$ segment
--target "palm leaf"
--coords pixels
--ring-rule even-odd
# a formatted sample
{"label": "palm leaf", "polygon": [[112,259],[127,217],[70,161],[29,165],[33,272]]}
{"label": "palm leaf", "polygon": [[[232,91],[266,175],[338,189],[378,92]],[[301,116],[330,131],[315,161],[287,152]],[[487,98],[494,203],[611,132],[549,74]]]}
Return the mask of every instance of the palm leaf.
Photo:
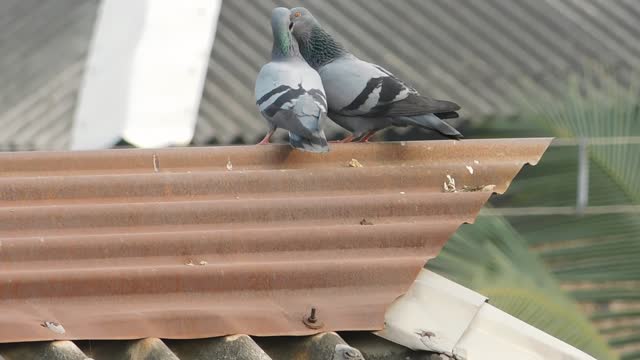
{"label": "palm leaf", "polygon": [[475,224],[463,226],[449,241],[439,256],[428,264],[429,268],[444,275],[489,297],[492,304],[513,315],[591,354],[598,359],[616,359],[605,342],[588,319],[562,289],[537,255],[531,252],[526,241],[504,220],[498,217],[481,217]]}
{"label": "palm leaf", "polygon": [[[475,225],[463,227],[450,241],[437,259],[429,263],[430,267],[490,297],[493,303],[508,312],[592,354],[598,359],[615,358],[606,342],[627,360],[640,357],[640,214],[614,211],[585,216],[552,214],[545,216],[512,216],[504,218],[494,216],[480,217]],[[522,102],[530,111],[527,115],[516,118],[492,120],[475,129],[474,137],[516,136],[554,136],[568,138],[615,138],[640,136],[639,92],[632,86],[625,86],[598,69],[584,75],[570,79],[566,96],[555,99],[539,91],[530,83],[525,85],[527,96]],[[491,201],[497,208],[514,207],[574,207],[576,202],[578,148],[574,146],[551,148],[538,166],[526,168],[512,185],[508,194]],[[615,207],[640,204],[640,145],[623,143],[617,140],[608,145],[589,145],[590,170],[589,205]]]}
{"label": "palm leaf", "polygon": [[[509,218],[514,227],[539,255],[562,285],[591,317],[594,323],[609,340],[610,345],[614,347],[627,359],[640,358],[640,312],[640,301],[637,290],[640,283],[640,213],[613,212],[587,216],[557,215]],[[640,144],[624,143],[625,138],[640,136],[640,111],[638,105],[640,93],[636,87],[623,85],[607,75],[605,71],[598,69],[580,78],[572,77],[566,97],[558,99],[546,98],[539,102],[534,87],[529,88],[532,95],[526,99],[532,114],[518,120],[522,130],[540,125],[551,135],[574,138],[611,139],[608,145],[590,145],[590,206],[640,205]],[[495,204],[501,206],[572,206],[576,200],[577,147],[552,148],[538,167],[526,169],[512,188],[513,195]],[[538,134],[539,128],[532,131]]]}

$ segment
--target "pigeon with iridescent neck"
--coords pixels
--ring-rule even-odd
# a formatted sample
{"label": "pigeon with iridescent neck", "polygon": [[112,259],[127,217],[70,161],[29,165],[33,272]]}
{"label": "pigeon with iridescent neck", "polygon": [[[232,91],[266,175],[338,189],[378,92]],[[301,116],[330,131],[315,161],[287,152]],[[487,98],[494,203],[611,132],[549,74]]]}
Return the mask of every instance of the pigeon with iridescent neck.
{"label": "pigeon with iridescent neck", "polygon": [[326,98],[319,74],[307,64],[300,54],[297,43],[291,32],[290,10],[280,7],[272,11],[271,25],[274,37],[271,62],[263,66],[256,80],[255,91],[257,104],[261,113],[269,124],[269,132],[259,144],[268,144],[271,137],[278,127],[289,131],[289,141],[292,147],[305,151],[316,152],[327,152],[329,149],[323,129],[326,118],[327,107]]}
{"label": "pigeon with iridescent neck", "polygon": [[300,51],[304,58],[321,76],[328,100],[329,116],[332,120],[353,133],[342,141],[349,142],[358,138],[365,142],[378,131],[391,126],[416,126],[436,131],[450,138],[459,139],[463,137],[459,132],[441,119],[456,118],[460,107],[452,101],[438,100],[421,95],[414,89],[380,66],[360,60],[348,51],[321,27],[319,23],[307,9],[298,7],[291,9],[290,17],[293,24],[293,33],[299,45]]}

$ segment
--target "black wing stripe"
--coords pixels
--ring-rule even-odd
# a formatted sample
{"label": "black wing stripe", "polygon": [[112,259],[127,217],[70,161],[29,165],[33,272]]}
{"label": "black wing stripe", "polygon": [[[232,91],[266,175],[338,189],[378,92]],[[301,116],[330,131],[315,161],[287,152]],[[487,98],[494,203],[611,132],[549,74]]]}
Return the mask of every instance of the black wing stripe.
{"label": "black wing stripe", "polygon": [[260,106],[266,101],[276,94],[280,93],[287,90],[291,90],[293,89],[289,86],[285,85],[280,85],[267,93],[263,96],[257,101],[257,105]]}
{"label": "black wing stripe", "polygon": [[321,91],[317,89],[312,89],[307,92],[314,98],[314,100],[317,102],[321,104],[326,108],[327,106],[326,98],[324,92]]}
{"label": "black wing stripe", "polygon": [[363,105],[364,105],[369,97],[373,92],[382,82],[382,78],[371,78],[367,83],[367,84],[360,94],[348,105],[341,110],[344,111],[350,111],[357,110]]}
{"label": "black wing stripe", "polygon": [[286,87],[290,89],[278,97],[274,102],[274,103],[269,106],[265,109],[265,113],[269,116],[272,117],[281,109],[283,105],[297,98],[306,93],[300,84],[297,90],[289,87]]}
{"label": "black wing stripe", "polygon": [[387,103],[393,101],[397,96],[406,87],[402,83],[397,81],[393,78],[389,77],[382,78],[382,87],[378,103]]}

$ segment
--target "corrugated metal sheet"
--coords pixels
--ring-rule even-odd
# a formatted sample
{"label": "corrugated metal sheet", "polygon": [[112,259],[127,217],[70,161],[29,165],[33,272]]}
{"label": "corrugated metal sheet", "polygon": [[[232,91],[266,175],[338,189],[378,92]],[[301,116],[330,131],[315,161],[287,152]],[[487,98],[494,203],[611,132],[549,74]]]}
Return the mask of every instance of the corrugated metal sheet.
{"label": "corrugated metal sheet", "polygon": [[[264,135],[266,128],[256,109],[253,88],[257,70],[268,60],[272,40],[269,25],[270,10],[276,5],[290,6],[303,4],[311,9],[328,29],[358,55],[387,67],[426,93],[456,101],[463,106],[463,115],[472,118],[496,114],[507,115],[518,111],[519,103],[514,97],[521,90],[517,83],[528,78],[548,92],[562,91],[564,81],[559,80],[572,71],[578,71],[584,63],[600,63],[614,70],[621,78],[632,78],[629,74],[640,69],[640,50],[636,39],[640,29],[640,2],[634,0],[534,1],[513,1],[487,0],[479,2],[435,0],[405,0],[398,2],[358,0],[309,0],[301,2],[290,0],[233,0],[224,2],[210,62],[194,140],[195,144],[254,142]],[[98,4],[98,0],[5,0],[0,3],[0,125],[0,150],[23,149],[64,149],[69,143],[73,111]],[[335,126],[327,132],[335,134]]]}
{"label": "corrugated metal sheet", "polygon": [[27,95],[16,105],[10,108],[7,112],[0,114],[0,126],[3,130],[0,134],[0,151],[14,151],[40,149],[49,149],[62,150],[68,148],[69,144],[71,128],[71,120],[75,111],[75,107],[84,66],[84,62],[79,62],[69,66],[69,67],[53,77],[36,91]]}
{"label": "corrugated metal sheet", "polygon": [[[0,153],[0,307],[5,315],[0,318],[0,342],[64,339],[191,338],[239,334],[262,335],[299,335],[335,330],[372,330],[382,328],[385,308],[407,290],[427,259],[433,258],[462,222],[472,222],[492,191],[445,192],[442,185],[455,179],[457,190],[487,188],[502,193],[525,163],[536,164],[551,139],[507,139],[335,145],[327,155],[299,153],[283,145],[84,152]],[[303,321],[315,307],[318,321],[310,326]]]}
{"label": "corrugated metal sheet", "polygon": [[2,0],[0,4],[0,129],[0,150],[64,149],[68,146],[79,84],[81,80],[98,4],[99,0],[60,0],[52,1],[30,0]]}

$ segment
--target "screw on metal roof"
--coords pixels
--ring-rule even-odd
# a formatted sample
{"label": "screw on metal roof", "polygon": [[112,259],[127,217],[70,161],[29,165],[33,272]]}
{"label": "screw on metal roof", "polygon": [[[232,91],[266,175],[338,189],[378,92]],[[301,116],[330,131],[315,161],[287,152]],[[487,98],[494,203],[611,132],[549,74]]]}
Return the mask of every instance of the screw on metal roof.
{"label": "screw on metal roof", "polygon": [[324,325],[317,317],[316,311],[317,313],[316,307],[312,307],[309,315],[304,317],[303,319],[303,323],[308,327],[311,329],[319,329],[323,327]]}

